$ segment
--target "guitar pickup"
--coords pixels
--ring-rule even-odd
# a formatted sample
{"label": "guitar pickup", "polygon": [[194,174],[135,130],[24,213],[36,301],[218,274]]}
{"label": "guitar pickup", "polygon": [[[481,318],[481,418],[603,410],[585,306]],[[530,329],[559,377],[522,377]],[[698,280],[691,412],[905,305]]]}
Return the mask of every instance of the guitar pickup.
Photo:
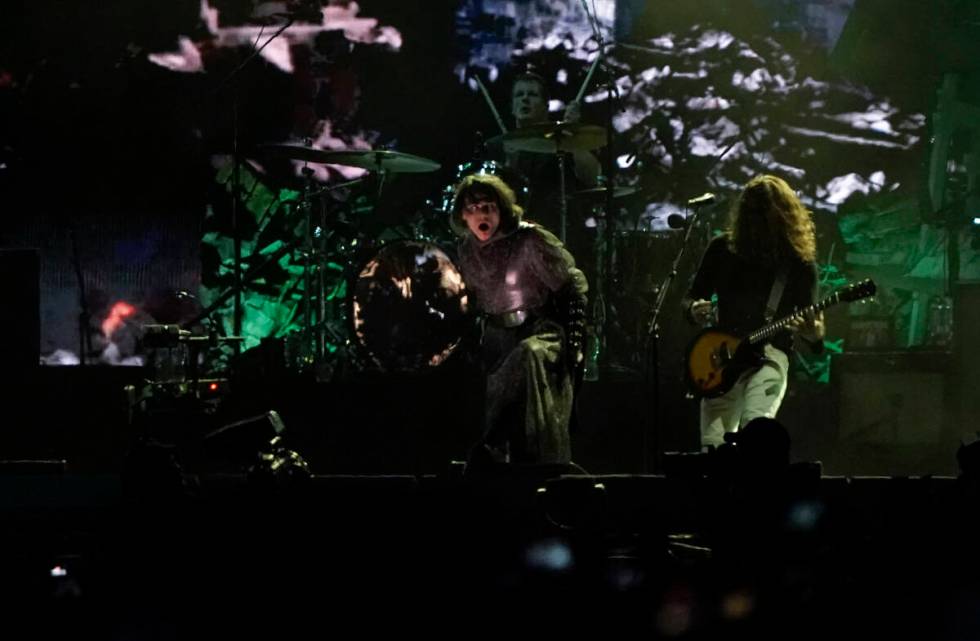
{"label": "guitar pickup", "polygon": [[723,366],[732,360],[732,354],[729,348],[728,343],[723,343],[719,349],[717,355],[719,365]]}

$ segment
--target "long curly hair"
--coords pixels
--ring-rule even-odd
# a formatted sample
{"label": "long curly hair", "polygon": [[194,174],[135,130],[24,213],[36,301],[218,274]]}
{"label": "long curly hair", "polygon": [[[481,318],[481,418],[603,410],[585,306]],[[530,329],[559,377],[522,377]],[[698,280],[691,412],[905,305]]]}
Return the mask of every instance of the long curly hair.
{"label": "long curly hair", "polygon": [[455,188],[450,215],[450,225],[455,234],[462,237],[470,232],[462,216],[462,210],[467,200],[490,200],[496,203],[500,214],[500,230],[506,234],[518,228],[524,210],[516,203],[516,197],[514,191],[498,176],[490,174],[474,174],[465,177]]}
{"label": "long curly hair", "polygon": [[771,175],[761,175],[753,178],[746,184],[730,212],[729,244],[734,253],[751,262],[773,265],[794,257],[804,262],[816,262],[816,234],[811,212],[806,209],[792,188],[781,178]]}

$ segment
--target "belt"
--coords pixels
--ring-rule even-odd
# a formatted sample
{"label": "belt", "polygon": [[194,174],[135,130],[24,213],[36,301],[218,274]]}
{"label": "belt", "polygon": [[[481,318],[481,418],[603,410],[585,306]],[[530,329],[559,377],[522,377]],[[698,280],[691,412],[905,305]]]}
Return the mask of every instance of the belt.
{"label": "belt", "polygon": [[529,311],[525,309],[520,309],[500,314],[488,315],[489,322],[497,327],[510,328],[521,326],[527,319],[530,315]]}

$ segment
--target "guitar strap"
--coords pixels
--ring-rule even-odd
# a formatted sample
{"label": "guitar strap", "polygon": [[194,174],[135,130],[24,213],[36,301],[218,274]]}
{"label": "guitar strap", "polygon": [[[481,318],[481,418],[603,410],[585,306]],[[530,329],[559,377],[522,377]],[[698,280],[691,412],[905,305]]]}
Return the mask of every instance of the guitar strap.
{"label": "guitar strap", "polygon": [[765,312],[765,322],[769,323],[775,318],[780,300],[784,291],[788,274],[788,267],[784,262],[780,267],[776,274],[770,293]]}

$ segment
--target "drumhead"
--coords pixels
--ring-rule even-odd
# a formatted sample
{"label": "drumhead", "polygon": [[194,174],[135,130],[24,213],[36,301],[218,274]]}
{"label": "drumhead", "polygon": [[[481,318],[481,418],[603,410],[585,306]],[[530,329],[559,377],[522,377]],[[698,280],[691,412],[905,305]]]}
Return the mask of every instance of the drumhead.
{"label": "drumhead", "polygon": [[435,244],[420,241],[398,240],[387,244],[361,266],[354,278],[350,291],[350,313],[352,338],[361,355],[375,368],[388,372],[416,372],[439,366],[451,355],[461,341],[467,321],[469,305],[462,276],[447,254]]}

